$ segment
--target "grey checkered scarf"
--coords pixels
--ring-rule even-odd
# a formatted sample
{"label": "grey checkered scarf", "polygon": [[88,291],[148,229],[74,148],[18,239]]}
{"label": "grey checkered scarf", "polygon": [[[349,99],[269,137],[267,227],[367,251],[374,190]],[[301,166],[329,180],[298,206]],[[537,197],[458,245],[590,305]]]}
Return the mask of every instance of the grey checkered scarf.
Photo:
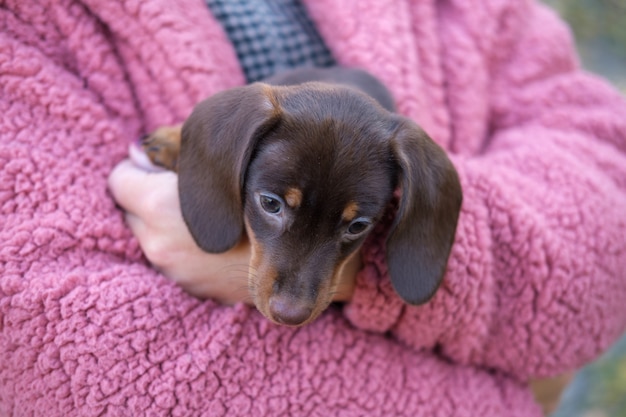
{"label": "grey checkered scarf", "polygon": [[214,16],[219,20],[235,49],[248,82],[254,82],[286,69],[308,66],[332,66],[335,62],[330,52],[324,43],[299,0],[205,0]]}

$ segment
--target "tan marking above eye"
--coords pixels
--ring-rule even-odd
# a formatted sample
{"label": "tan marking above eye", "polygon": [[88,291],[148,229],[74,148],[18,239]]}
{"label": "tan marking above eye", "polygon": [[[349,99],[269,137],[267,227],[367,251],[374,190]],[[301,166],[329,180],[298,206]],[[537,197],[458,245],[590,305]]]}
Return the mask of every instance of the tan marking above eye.
{"label": "tan marking above eye", "polygon": [[344,209],[342,213],[342,218],[347,222],[354,220],[358,213],[359,207],[357,203],[352,201],[353,202],[348,203]]}
{"label": "tan marking above eye", "polygon": [[296,208],[300,206],[302,202],[302,191],[299,189],[295,187],[289,187],[285,194],[285,200],[288,205],[293,208]]}

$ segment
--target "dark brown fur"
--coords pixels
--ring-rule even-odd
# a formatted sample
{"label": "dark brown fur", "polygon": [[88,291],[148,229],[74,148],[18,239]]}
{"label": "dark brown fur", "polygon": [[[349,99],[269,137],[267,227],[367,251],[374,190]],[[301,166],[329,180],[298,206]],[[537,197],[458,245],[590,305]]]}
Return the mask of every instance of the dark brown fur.
{"label": "dark brown fur", "polygon": [[[245,226],[253,246],[251,295],[258,309],[271,320],[288,325],[301,325],[314,319],[327,307],[337,286],[339,271],[348,258],[359,249],[370,230],[381,217],[396,188],[401,190],[399,208],[387,242],[387,258],[392,284],[402,298],[410,304],[423,304],[433,295],[442,280],[454,238],[462,197],[458,176],[447,156],[415,123],[394,113],[391,97],[378,81],[362,71],[335,68],[328,70],[299,70],[268,80],[273,84],[257,83],[219,93],[199,104],[183,126],[179,158],[165,166],[179,171],[179,189],[183,216],[198,246],[209,252],[223,252],[234,246],[241,238]],[[147,148],[165,140],[169,151],[173,140],[152,134],[146,140]],[[270,213],[273,195],[283,204],[279,213]],[[361,234],[353,234],[363,224],[350,224],[364,219],[372,222]],[[298,83],[312,79],[325,81]]]}

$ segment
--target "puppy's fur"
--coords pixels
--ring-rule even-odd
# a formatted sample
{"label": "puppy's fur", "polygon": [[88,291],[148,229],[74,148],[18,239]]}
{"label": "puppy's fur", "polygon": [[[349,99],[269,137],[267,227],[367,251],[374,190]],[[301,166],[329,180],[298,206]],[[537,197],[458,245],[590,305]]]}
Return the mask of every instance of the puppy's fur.
{"label": "puppy's fur", "polygon": [[423,304],[433,295],[442,280],[453,241],[462,199],[462,192],[456,171],[443,150],[415,123],[394,113],[393,99],[379,81],[361,70],[334,68],[297,70],[257,83],[221,92],[198,104],[181,128],[160,128],[144,140],[144,147],[153,162],[178,171],[181,207],[184,219],[198,245],[208,252],[219,253],[232,248],[241,238],[245,230],[252,244],[250,291],[257,308],[270,320],[287,325],[302,325],[315,319],[331,302],[341,268],[359,248],[384,211],[397,187],[401,194],[398,210],[387,240],[387,260],[392,284],[402,299],[411,304]]}

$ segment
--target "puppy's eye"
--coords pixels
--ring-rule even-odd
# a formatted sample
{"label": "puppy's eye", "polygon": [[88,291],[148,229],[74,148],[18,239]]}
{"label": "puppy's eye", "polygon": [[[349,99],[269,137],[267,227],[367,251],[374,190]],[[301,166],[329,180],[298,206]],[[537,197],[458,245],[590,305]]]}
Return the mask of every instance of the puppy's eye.
{"label": "puppy's eye", "polygon": [[362,218],[358,218],[351,222],[347,229],[347,234],[353,237],[357,237],[356,236],[361,234],[367,230],[370,226],[372,224],[370,220],[366,218],[360,217]]}
{"label": "puppy's eye", "polygon": [[279,214],[281,211],[283,206],[282,199],[274,194],[270,193],[263,193],[259,195],[259,200],[260,204],[264,211],[270,214]]}

